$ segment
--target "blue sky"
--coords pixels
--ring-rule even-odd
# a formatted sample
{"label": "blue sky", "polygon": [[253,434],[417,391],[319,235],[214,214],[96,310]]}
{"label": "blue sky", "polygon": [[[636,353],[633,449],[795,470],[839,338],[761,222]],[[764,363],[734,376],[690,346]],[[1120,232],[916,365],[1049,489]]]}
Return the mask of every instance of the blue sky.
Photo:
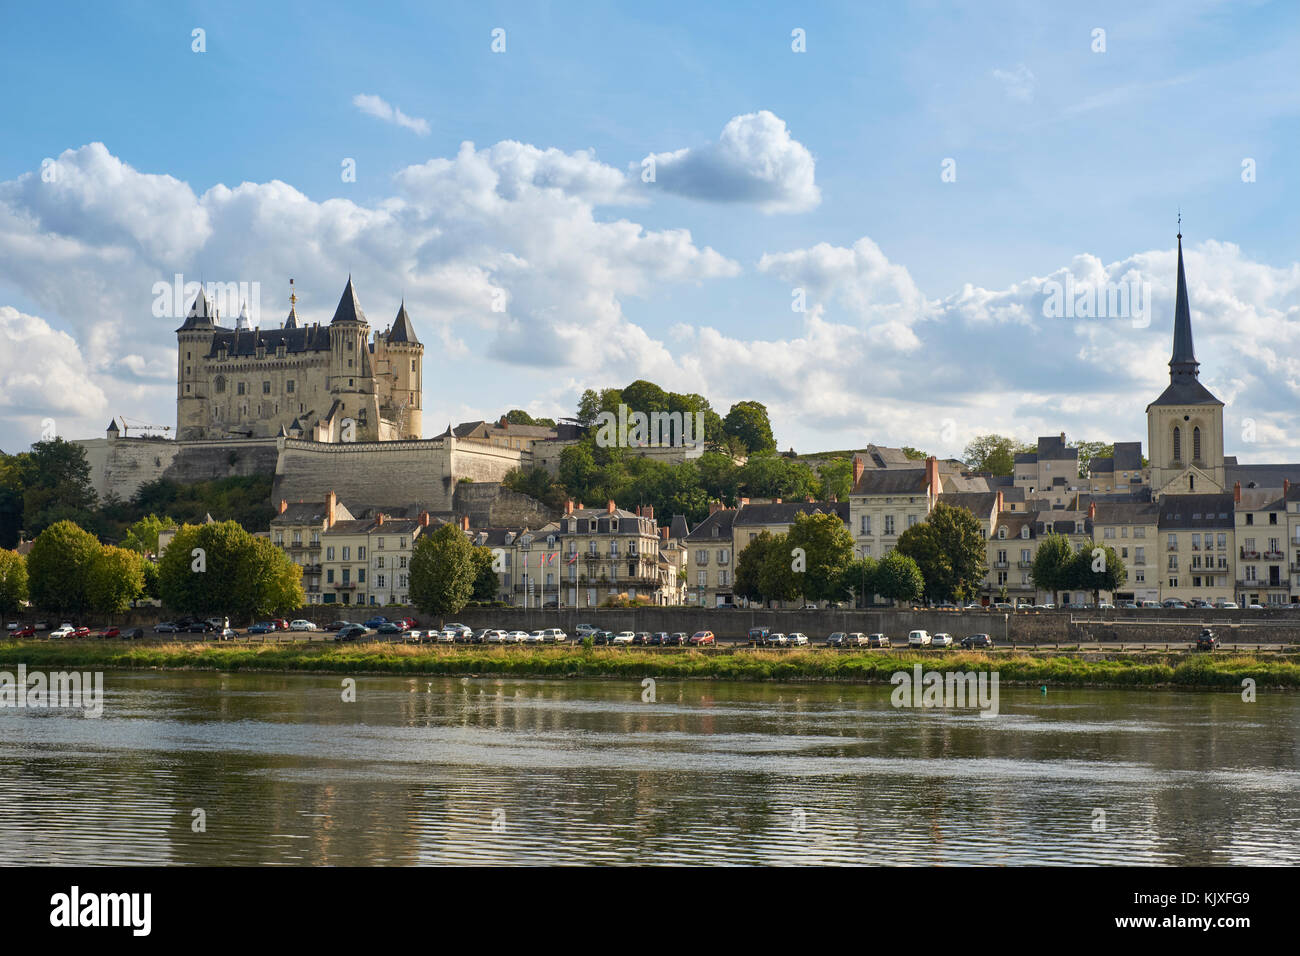
{"label": "blue sky", "polygon": [[[174,420],[174,327],[150,316],[150,282],[172,276],[261,282],[265,326],[281,319],[292,274],[309,317],[327,321],[350,269],[373,325],[388,322],[402,293],[426,346],[425,430],[522,406],[542,415],[569,413],[580,390],[644,378],[707,395],[720,410],[747,397],[768,401],[781,445],[807,450],[903,442],[954,455],[979,431],[1144,440],[1144,409],[1167,373],[1174,217],[1181,206],[1202,375],[1229,404],[1228,451],[1248,460],[1295,460],[1299,369],[1294,363],[1300,263],[1298,7],[1281,3],[1098,4],[1086,12],[1055,4],[819,4],[812,12],[790,4],[106,4],[69,16],[26,4],[5,11],[0,66],[7,95],[0,118],[0,326],[12,353],[60,351],[49,366],[12,358],[0,365],[0,448],[27,444],[49,416],[72,438],[98,434],[111,414],[164,422]],[[1042,280],[1065,271],[1092,279],[1139,275],[1155,287],[1151,324],[1047,321],[1038,306]],[[356,106],[357,95],[376,97],[414,121],[401,126]],[[508,316],[475,305],[488,287],[510,293]],[[640,183],[640,162],[651,153],[665,159],[658,183]],[[58,191],[39,189],[43,159],[60,163]],[[1253,445],[1233,440],[1235,421],[1255,420]],[[809,312],[790,311],[794,287],[808,290]],[[73,398],[55,384],[63,375],[85,383]],[[527,169],[498,149],[523,143]],[[192,29],[205,30],[206,53],[192,52]],[[806,53],[791,51],[793,29],[806,31]],[[505,29],[505,53],[491,52],[493,29]],[[341,181],[343,160],[356,160],[356,182]],[[952,158],[957,180],[941,182],[941,163]],[[1094,52],[1093,29],[1105,29],[1105,52]],[[1244,159],[1254,160],[1255,182],[1242,182]]]}

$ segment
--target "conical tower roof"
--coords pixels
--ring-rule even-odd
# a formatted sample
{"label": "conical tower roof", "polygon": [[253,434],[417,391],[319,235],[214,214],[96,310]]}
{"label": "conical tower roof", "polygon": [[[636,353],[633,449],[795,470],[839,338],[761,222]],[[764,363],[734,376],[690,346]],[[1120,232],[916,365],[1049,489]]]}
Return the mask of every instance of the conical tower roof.
{"label": "conical tower roof", "polygon": [[332,320],[331,324],[343,322],[359,322],[368,324],[364,313],[357,298],[350,274],[348,281]]}

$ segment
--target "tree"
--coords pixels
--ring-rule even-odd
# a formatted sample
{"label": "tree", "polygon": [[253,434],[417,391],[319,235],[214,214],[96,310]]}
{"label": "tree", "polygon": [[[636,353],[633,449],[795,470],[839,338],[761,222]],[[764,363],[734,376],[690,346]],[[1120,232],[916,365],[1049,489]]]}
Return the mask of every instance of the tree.
{"label": "tree", "polygon": [[415,543],[410,564],[410,598],[423,613],[439,617],[441,623],[445,623],[445,615],[458,613],[472,597],[479,569],[474,556],[474,547],[455,524],[445,524],[430,534],[421,536]]}
{"label": "tree", "polygon": [[926,594],[929,598],[953,599],[960,595],[971,595],[976,592],[987,572],[986,540],[979,520],[967,509],[949,505],[939,500],[925,520],[905,530],[898,540],[897,550],[913,558],[923,573]]}
{"label": "tree", "polygon": [[151,513],[134,522],[122,542],[123,547],[143,555],[157,555],[158,551],[159,534],[164,530],[177,527],[177,522],[169,517],[161,517]]}
{"label": "tree", "polygon": [[97,497],[90,480],[90,468],[83,446],[56,437],[50,440],[34,443],[29,454],[20,457],[19,472],[24,498],[23,516],[24,526],[28,534],[36,534],[60,520],[72,520],[83,526],[92,525]]}
{"label": "tree", "polygon": [[795,571],[803,597],[816,601],[838,599],[841,595],[841,577],[845,569],[853,559],[853,537],[838,515],[831,513],[798,514],[785,538],[790,551],[802,549],[803,572]]}
{"label": "tree", "polygon": [[761,588],[761,576],[774,541],[774,536],[768,531],[764,530],[750,540],[737,557],[733,585],[733,593],[750,601],[759,602],[764,601],[764,593]]}
{"label": "tree", "polygon": [[924,578],[920,569],[915,560],[895,549],[891,551],[882,558],[877,566],[874,587],[875,593],[887,599],[895,601],[912,602],[918,601],[923,595],[925,586]]}
{"label": "tree", "polygon": [[476,572],[471,597],[475,602],[490,602],[496,600],[497,596],[499,583],[497,574],[493,567],[494,563],[494,556],[491,548],[476,546],[474,550],[474,559],[476,567]]}
{"label": "tree", "polygon": [[135,551],[113,546],[104,546],[99,549],[90,561],[86,577],[86,598],[89,609],[101,614],[118,614],[126,611],[144,592],[145,585],[144,558]]}
{"label": "tree", "polygon": [[6,623],[8,618],[21,612],[28,599],[28,577],[25,558],[15,551],[0,549],[0,626]]}
{"label": "tree", "polygon": [[1059,603],[1059,592],[1071,586],[1071,563],[1074,558],[1074,550],[1071,546],[1067,537],[1061,534],[1051,533],[1041,542],[1033,559],[1031,577],[1036,587],[1053,594],[1052,603]]}
{"label": "tree", "polygon": [[739,484],[749,497],[781,498],[785,500],[801,499],[813,495],[817,489],[817,480],[808,466],[802,462],[773,454],[752,455],[739,472]]}
{"label": "tree", "polygon": [[824,463],[817,469],[820,485],[817,495],[819,500],[827,501],[833,498],[838,501],[846,501],[852,489],[853,481],[853,462],[848,459],[835,459]]}
{"label": "tree", "polygon": [[243,620],[301,607],[305,599],[301,584],[302,569],[281,550],[264,538],[255,538],[233,520],[210,524],[181,526],[158,564],[160,598],[170,609],[197,614],[217,614]]}
{"label": "tree", "polygon": [[1099,603],[1101,590],[1108,591],[1113,595],[1127,580],[1127,570],[1121,558],[1110,546],[1095,545],[1092,549],[1086,547],[1075,554],[1070,564],[1069,587],[1092,592],[1094,603]]}
{"label": "tree", "polygon": [[869,555],[851,560],[845,567],[840,576],[838,591],[841,596],[851,594],[855,596],[858,606],[865,606],[868,595],[879,593],[877,585],[878,562]]}
{"label": "tree", "polygon": [[733,405],[723,421],[724,432],[739,439],[751,454],[775,450],[776,446],[765,404],[755,401],[743,401]]}
{"label": "tree", "polygon": [[27,569],[32,603],[39,608],[81,616],[88,604],[86,590],[87,576],[92,561],[101,546],[97,538],[71,521],[64,520],[52,524],[37,537],[27,558]]}
{"label": "tree", "polygon": [[1011,475],[1014,471],[1014,458],[1016,454],[1033,451],[1036,446],[1025,445],[1010,437],[992,434],[978,436],[967,445],[963,453],[963,460],[972,471],[985,471],[997,475]]}
{"label": "tree", "polygon": [[914,460],[924,461],[931,457],[928,453],[910,446],[901,446],[901,450],[907,459]]}
{"label": "tree", "polygon": [[1095,458],[1114,457],[1114,444],[1095,441],[1078,441],[1074,443],[1078,451],[1078,477],[1087,477],[1090,463]]}
{"label": "tree", "polygon": [[765,600],[790,601],[799,596],[801,588],[800,575],[796,575],[793,568],[793,558],[787,534],[777,534],[772,537],[759,574],[759,590]]}
{"label": "tree", "polygon": [[535,418],[523,409],[512,409],[506,413],[504,417],[509,424],[513,424],[529,426],[548,427],[555,428],[555,421],[550,418]]}

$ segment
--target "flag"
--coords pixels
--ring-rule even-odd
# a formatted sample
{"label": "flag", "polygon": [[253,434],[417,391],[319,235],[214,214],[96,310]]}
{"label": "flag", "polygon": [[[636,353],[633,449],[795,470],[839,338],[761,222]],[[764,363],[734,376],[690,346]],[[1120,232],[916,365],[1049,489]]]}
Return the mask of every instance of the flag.
{"label": "flag", "polygon": [[571,552],[569,555],[568,561],[567,563],[571,565],[576,563],[577,557],[577,552]]}

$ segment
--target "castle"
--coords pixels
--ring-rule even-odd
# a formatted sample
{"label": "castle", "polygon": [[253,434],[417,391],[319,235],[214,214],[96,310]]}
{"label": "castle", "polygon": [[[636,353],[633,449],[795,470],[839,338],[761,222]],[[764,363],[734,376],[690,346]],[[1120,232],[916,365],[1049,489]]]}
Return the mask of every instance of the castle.
{"label": "castle", "polygon": [[422,363],[424,351],[403,303],[390,327],[372,334],[350,277],[329,325],[299,323],[296,311],[296,294],[291,294],[289,315],[279,329],[251,328],[244,306],[234,329],[223,328],[205,292],[199,292],[178,334],[177,433],[178,440],[245,439],[283,436],[325,443],[385,441],[422,438]]}

